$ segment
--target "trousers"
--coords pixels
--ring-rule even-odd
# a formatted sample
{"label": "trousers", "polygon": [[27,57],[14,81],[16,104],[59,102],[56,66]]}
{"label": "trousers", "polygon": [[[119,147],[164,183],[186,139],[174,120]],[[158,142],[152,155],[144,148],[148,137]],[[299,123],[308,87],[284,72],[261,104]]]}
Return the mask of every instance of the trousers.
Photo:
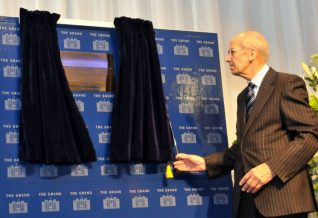
{"label": "trousers", "polygon": [[[258,210],[254,204],[252,194],[243,192],[241,192],[240,206],[239,208],[238,217],[236,218],[268,218],[260,214]],[[273,217],[274,218],[307,218],[308,214],[309,213],[300,213],[296,214],[293,214],[281,216]]]}

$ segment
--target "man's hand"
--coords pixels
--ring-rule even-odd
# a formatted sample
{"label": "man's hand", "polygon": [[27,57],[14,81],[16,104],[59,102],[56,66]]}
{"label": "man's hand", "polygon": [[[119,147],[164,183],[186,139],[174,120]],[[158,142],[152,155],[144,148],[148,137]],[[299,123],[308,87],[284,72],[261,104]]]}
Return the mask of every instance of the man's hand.
{"label": "man's hand", "polygon": [[193,172],[198,171],[202,171],[206,170],[205,162],[204,158],[197,155],[193,155],[181,153],[176,156],[176,160],[173,164],[175,169],[179,170],[180,171],[188,171]]}
{"label": "man's hand", "polygon": [[245,175],[241,180],[239,183],[240,186],[242,186],[242,191],[244,191],[248,193],[253,192],[251,193],[256,193],[259,189],[270,181],[272,180],[275,175],[275,174],[269,167],[266,163],[263,163],[253,168],[247,173]]}

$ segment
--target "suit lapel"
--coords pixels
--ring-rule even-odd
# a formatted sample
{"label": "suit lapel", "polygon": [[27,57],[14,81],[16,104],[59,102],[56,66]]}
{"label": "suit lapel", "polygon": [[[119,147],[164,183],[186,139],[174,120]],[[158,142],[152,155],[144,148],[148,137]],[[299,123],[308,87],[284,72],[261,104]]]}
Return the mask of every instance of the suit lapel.
{"label": "suit lapel", "polygon": [[245,88],[242,93],[238,96],[238,115],[237,113],[238,121],[237,132],[243,134],[243,132],[246,122],[245,123],[246,117],[246,102],[247,88]]}
{"label": "suit lapel", "polygon": [[244,138],[244,136],[248,130],[252,125],[252,124],[256,119],[260,113],[261,110],[268,100],[272,94],[274,90],[274,84],[276,80],[276,75],[275,71],[271,68],[270,68],[263,80],[260,87],[252,109],[251,114],[245,126],[243,136]]}

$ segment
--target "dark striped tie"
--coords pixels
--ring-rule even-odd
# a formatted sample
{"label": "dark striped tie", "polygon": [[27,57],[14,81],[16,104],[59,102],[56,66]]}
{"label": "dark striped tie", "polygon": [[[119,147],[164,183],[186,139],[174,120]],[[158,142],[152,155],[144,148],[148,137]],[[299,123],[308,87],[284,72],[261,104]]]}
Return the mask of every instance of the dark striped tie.
{"label": "dark striped tie", "polygon": [[246,109],[246,120],[248,120],[250,113],[251,113],[255,98],[254,91],[254,89],[256,86],[254,83],[250,82],[249,81],[248,85],[247,101],[245,102],[247,102]]}

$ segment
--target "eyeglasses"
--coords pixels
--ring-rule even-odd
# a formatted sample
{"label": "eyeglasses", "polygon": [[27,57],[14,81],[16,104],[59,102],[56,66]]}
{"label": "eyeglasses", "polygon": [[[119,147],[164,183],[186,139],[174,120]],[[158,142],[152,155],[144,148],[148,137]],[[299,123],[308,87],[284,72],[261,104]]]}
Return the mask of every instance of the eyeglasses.
{"label": "eyeglasses", "polygon": [[242,48],[238,49],[231,49],[227,51],[229,52],[227,52],[229,56],[233,56],[234,53],[244,49],[245,48]]}

